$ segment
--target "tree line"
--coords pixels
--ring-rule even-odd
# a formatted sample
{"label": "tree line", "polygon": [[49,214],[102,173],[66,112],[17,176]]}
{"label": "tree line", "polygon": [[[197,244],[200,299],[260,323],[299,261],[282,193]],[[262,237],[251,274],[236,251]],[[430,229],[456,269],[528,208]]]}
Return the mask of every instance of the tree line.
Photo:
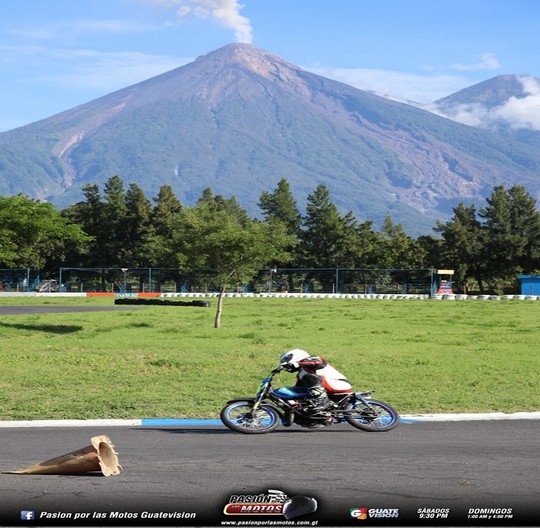
{"label": "tree line", "polygon": [[20,195],[0,198],[0,268],[32,268],[54,277],[60,267],[103,268],[180,268],[188,271],[207,270],[222,287],[240,281],[247,281],[263,268],[449,269],[455,269],[454,282],[456,291],[468,292],[472,287],[481,291],[497,290],[508,284],[515,284],[518,274],[536,274],[540,269],[540,217],[535,200],[522,186],[496,186],[482,208],[460,202],[453,210],[453,216],[446,222],[437,221],[432,234],[413,238],[388,215],[380,229],[375,229],[372,221],[358,221],[351,212],[342,215],[333,203],[328,189],[320,184],[307,197],[305,212],[301,214],[286,179],[281,179],[274,190],[262,192],[259,200],[260,218],[251,218],[234,197],[215,195],[210,188],[205,189],[193,207],[182,205],[169,185],[163,185],[151,201],[137,184],[127,186],[119,175],[107,179],[102,192],[96,183],[83,186],[83,200],[60,210],[52,205]]}

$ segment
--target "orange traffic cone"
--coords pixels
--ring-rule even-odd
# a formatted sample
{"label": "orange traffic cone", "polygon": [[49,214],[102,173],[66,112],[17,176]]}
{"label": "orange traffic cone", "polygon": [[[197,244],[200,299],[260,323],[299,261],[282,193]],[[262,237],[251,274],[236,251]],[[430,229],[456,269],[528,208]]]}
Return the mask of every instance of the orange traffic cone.
{"label": "orange traffic cone", "polygon": [[105,476],[119,475],[123,468],[119,463],[117,454],[114,450],[114,446],[108,436],[100,435],[91,438],[91,445],[64,455],[29,466],[18,470],[10,471],[2,471],[2,473],[17,474],[75,474],[99,471]]}

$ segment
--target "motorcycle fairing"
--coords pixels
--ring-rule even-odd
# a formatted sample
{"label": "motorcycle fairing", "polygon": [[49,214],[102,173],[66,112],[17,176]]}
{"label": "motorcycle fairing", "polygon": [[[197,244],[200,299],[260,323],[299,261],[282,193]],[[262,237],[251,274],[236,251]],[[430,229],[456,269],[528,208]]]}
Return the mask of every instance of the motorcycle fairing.
{"label": "motorcycle fairing", "polygon": [[278,387],[280,388],[273,389],[271,393],[281,398],[286,400],[293,399],[301,399],[310,397],[311,393],[309,389],[302,387]]}

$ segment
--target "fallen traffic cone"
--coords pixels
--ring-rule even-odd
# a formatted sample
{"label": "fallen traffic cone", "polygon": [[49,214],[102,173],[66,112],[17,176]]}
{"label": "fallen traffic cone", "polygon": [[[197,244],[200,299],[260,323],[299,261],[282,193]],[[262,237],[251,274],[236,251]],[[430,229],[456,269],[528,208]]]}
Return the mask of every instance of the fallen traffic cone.
{"label": "fallen traffic cone", "polygon": [[18,470],[10,471],[2,471],[2,473],[17,474],[77,474],[97,471],[101,471],[104,476],[119,475],[123,467],[119,464],[117,454],[114,450],[114,446],[108,436],[100,435],[91,438],[91,445],[64,455],[29,466]]}

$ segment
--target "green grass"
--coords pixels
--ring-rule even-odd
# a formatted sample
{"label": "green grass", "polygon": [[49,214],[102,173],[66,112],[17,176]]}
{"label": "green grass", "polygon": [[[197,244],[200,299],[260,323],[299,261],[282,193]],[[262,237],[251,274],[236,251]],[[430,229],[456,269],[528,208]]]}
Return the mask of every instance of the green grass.
{"label": "green grass", "polygon": [[[121,311],[7,315],[0,320],[0,419],[123,418],[158,417],[217,417],[227,398],[253,395],[262,377],[277,364],[279,355],[285,350],[298,347],[327,358],[350,378],[357,390],[376,389],[375,397],[393,404],[401,413],[446,412],[505,412],[540,410],[540,364],[538,356],[540,301],[472,301],[239,298],[225,298],[222,329],[212,328],[217,299],[211,299],[211,308],[163,306],[130,307]],[[0,298],[0,305],[24,304],[113,306],[113,298],[39,298]],[[277,379],[279,384],[293,384],[293,375],[282,372]]]}

